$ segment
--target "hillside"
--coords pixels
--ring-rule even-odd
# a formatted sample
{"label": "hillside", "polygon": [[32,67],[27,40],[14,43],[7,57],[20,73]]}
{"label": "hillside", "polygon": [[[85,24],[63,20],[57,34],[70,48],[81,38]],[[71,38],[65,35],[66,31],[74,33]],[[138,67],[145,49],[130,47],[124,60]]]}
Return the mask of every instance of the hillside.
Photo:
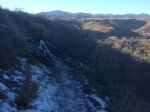
{"label": "hillside", "polygon": [[[143,36],[137,31],[137,29],[144,32],[148,29],[149,25],[148,19],[72,19],[47,19],[20,11],[14,11],[12,12],[6,9],[0,9],[0,50],[1,48],[0,57],[1,62],[0,65],[0,107],[0,111],[29,112],[37,111],[38,112],[46,111],[63,112],[112,112],[150,112],[150,74],[150,65],[147,61],[141,60],[137,60],[136,58],[125,52],[120,52],[120,50],[114,48],[110,45],[117,40],[111,40],[110,36],[119,36],[121,40],[124,35],[130,39],[131,36]],[[43,56],[45,50],[41,49],[39,43],[42,39],[50,52]],[[123,41],[122,39],[120,44],[128,48],[125,43],[131,44],[129,40]],[[108,40],[111,44],[107,44],[104,39]],[[48,61],[50,63],[44,63]]]}
{"label": "hillside", "polygon": [[[20,11],[11,12],[7,10],[0,9],[1,13],[0,24],[0,48],[3,50],[0,54],[0,61],[1,59],[0,68],[0,112],[42,112],[51,111],[60,112],[69,111],[73,112],[101,111],[105,111],[106,104],[104,100],[106,100],[105,97],[101,98],[97,94],[94,89],[87,80],[87,76],[84,76],[84,72],[90,72],[95,75],[94,71],[81,62],[71,58],[67,56],[62,56],[56,48],[52,45],[56,41],[52,41],[53,36],[57,36],[57,34],[62,33],[59,29],[64,26],[58,24],[54,22],[49,21]],[[41,44],[36,42],[36,41],[32,43],[32,40],[39,38],[39,36],[46,44],[47,40],[50,46],[46,45],[50,51],[49,56],[41,57],[44,54],[37,55],[35,51],[43,50],[35,44]],[[46,61],[50,60],[50,66],[43,62],[47,57]],[[41,29],[44,31],[40,37],[40,35]],[[54,24],[56,29],[52,30]],[[53,31],[55,31],[53,35]]]}
{"label": "hillside", "polygon": [[110,36],[127,37],[135,36],[136,37],[140,37],[144,36],[145,37],[149,37],[150,35],[149,33],[150,29],[150,19],[83,19],[82,22],[83,25],[83,29],[86,29],[96,31],[104,32],[110,34]]}
{"label": "hillside", "polygon": [[[150,21],[150,19],[104,19],[102,18],[98,19],[89,18],[85,19],[55,19],[56,22],[62,24],[68,27],[76,28],[77,29],[81,29],[87,32],[89,32],[89,34],[93,34],[96,37],[100,39],[104,39],[109,37],[110,36],[118,36],[116,37],[121,38],[125,37],[129,38],[133,36],[134,37],[145,37],[149,38],[150,36],[149,32],[150,26],[149,27]],[[51,19],[49,20],[54,20],[52,19]]]}

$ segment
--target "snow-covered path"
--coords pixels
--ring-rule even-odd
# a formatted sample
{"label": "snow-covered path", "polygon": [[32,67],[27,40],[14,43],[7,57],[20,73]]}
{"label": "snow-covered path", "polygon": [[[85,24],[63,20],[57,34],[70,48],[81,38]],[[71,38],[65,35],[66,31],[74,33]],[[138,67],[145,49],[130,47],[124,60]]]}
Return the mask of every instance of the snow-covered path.
{"label": "snow-covered path", "polygon": [[[42,64],[37,66],[27,63],[27,60],[22,58],[18,58],[22,64],[22,69],[24,69],[28,67],[32,73],[32,81],[36,81],[40,87],[39,88],[37,95],[38,93],[38,98],[32,101],[30,104],[28,109],[20,110],[18,110],[14,100],[17,95],[17,93],[12,93],[12,89],[8,89],[5,85],[1,84],[1,89],[6,89],[7,93],[11,93],[11,96],[8,97],[10,98],[13,94],[13,98],[8,100],[2,101],[0,101],[1,107],[0,111],[7,112],[105,112],[105,106],[106,106],[105,102],[101,99],[97,97],[93,94],[94,95],[88,95],[84,93],[82,84],[81,84],[77,81],[75,81],[72,77],[72,69],[68,67],[65,63],[61,62],[58,58],[54,57],[55,65],[55,67],[46,67],[46,66]],[[19,79],[24,78],[21,72],[19,71],[15,71],[16,70],[13,71],[14,75],[10,75],[12,76],[11,80],[14,79],[19,84],[21,83],[16,79]],[[98,107],[94,107],[94,105],[90,102],[89,98],[92,98],[96,100],[102,106]],[[3,74],[5,78],[10,79],[10,78],[7,74]],[[13,102],[13,105],[9,104],[11,103]]]}
{"label": "snow-covered path", "polygon": [[[63,64],[59,62],[57,62],[57,72],[53,73],[48,70],[43,65],[43,69],[40,70],[38,67],[34,66],[30,67],[32,68],[32,71],[38,71],[35,76],[37,76],[39,74],[38,78],[36,77],[32,80],[36,81],[35,80],[42,86],[40,86],[39,95],[40,97],[31,104],[31,105],[35,107],[35,105],[37,109],[41,111],[58,112],[86,112],[85,101],[85,96],[83,93],[81,84],[78,82],[73,80],[69,71],[69,67],[65,65],[61,65]],[[44,71],[47,75],[43,74]],[[40,80],[36,80],[37,79],[41,79]],[[45,71],[42,70],[46,69],[45,70]],[[43,76],[44,75],[46,76]]]}

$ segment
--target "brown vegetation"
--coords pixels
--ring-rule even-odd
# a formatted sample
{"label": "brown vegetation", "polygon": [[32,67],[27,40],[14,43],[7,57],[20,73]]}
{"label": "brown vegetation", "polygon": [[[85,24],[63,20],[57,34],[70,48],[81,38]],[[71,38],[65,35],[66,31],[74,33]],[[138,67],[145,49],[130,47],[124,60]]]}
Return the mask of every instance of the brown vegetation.
{"label": "brown vegetation", "polygon": [[[30,38],[35,38],[39,36],[39,33],[42,28],[46,34],[48,30],[43,27],[43,21],[37,17],[33,15],[28,14],[21,11],[17,11],[11,12],[9,10],[0,8],[0,50],[1,48],[0,57],[1,61],[0,66],[3,70],[10,68],[14,63],[15,59],[16,61],[16,56],[24,56],[30,59],[34,57],[32,56],[34,47],[31,44],[27,43],[27,39]],[[46,36],[45,34],[42,35]]]}
{"label": "brown vegetation", "polygon": [[16,99],[17,106],[20,108],[27,108],[29,103],[35,99],[36,97],[37,99],[37,92],[39,88],[38,84],[36,82],[32,82],[31,79],[32,76],[29,70],[28,69],[24,72],[25,78],[21,87],[20,86],[20,90],[18,92],[18,97]]}
{"label": "brown vegetation", "polygon": [[132,37],[128,39],[125,37],[121,39],[116,38],[118,37],[114,38],[109,37],[109,38],[104,41],[104,43],[111,45],[112,47],[124,53],[127,53],[131,55],[136,58],[136,59],[140,61],[140,60],[144,60],[149,62],[150,60],[150,41],[149,39],[141,38],[143,37],[139,38],[141,37],[136,38]]}

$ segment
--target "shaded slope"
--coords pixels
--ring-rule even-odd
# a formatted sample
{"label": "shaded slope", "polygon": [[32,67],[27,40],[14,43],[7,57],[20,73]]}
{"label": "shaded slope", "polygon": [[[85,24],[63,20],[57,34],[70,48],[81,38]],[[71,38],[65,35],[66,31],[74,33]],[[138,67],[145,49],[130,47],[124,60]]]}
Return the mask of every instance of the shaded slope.
{"label": "shaded slope", "polygon": [[113,22],[111,23],[119,27],[121,27],[127,29],[134,30],[139,28],[145,25],[146,23],[146,21],[143,21],[139,19],[113,19],[109,21]]}
{"label": "shaded slope", "polygon": [[112,36],[125,37],[123,36],[127,37],[136,36],[140,36],[140,34],[136,32],[131,31],[134,29],[134,30],[139,28],[140,27],[141,27],[147,23],[145,21],[141,21],[134,19],[83,19],[82,22],[83,29],[88,30],[90,30],[99,32],[103,33],[100,35],[105,35],[105,37]]}

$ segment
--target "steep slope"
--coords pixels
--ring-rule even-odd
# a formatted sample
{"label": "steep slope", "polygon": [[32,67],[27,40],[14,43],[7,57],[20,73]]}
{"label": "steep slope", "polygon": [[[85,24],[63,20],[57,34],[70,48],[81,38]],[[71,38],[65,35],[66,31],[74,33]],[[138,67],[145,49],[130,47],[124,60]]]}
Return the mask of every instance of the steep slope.
{"label": "steep slope", "polygon": [[[85,92],[84,86],[88,85],[89,89],[93,88],[88,84],[87,79],[83,77],[81,71],[92,71],[88,67],[74,59],[59,56],[53,53],[55,49],[51,45],[50,52],[50,56],[54,63],[53,66],[47,66],[42,63],[40,63],[38,59],[33,55],[33,51],[38,48],[35,44],[31,44],[26,41],[35,38],[39,36],[39,29],[43,29],[45,31],[43,35],[44,35],[42,39],[46,39],[48,34],[49,34],[47,30],[44,26],[40,26],[39,21],[43,20],[45,19],[37,18],[33,15],[31,15],[21,12],[10,12],[7,10],[1,10],[3,12],[1,17],[6,15],[6,17],[3,21],[1,18],[0,29],[1,27],[0,37],[1,41],[0,45],[1,49],[5,49],[3,53],[1,51],[0,58],[2,61],[0,68],[0,78],[1,76],[0,83],[0,111],[7,112],[39,112],[44,111],[44,112],[48,111],[59,112],[63,112],[67,111],[74,112],[101,111],[105,111],[105,103],[94,91],[89,94]],[[82,83],[78,80],[73,77],[81,77],[79,78],[85,82]],[[75,65],[77,65],[77,69],[80,69],[80,71],[76,71]],[[75,66],[68,66],[72,64]],[[55,24],[52,22],[48,22],[50,23]],[[54,50],[51,52],[52,48]],[[74,60],[74,63],[71,61]]]}

